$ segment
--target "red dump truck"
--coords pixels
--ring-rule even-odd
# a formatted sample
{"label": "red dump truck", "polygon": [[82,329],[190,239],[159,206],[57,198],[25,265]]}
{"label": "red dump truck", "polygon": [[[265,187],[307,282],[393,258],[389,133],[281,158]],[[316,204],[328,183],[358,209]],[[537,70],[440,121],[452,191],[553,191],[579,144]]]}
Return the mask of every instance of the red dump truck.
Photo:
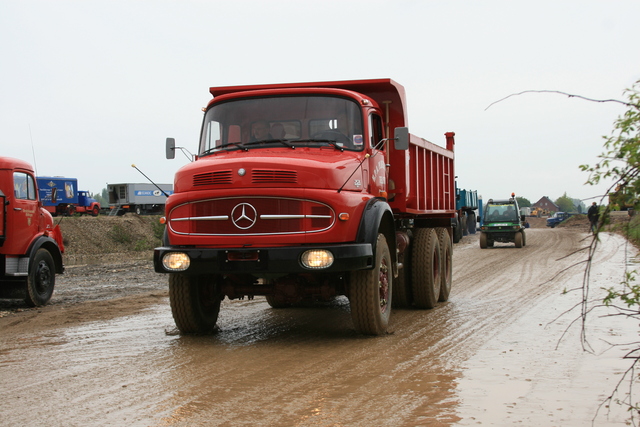
{"label": "red dump truck", "polygon": [[64,272],[62,256],[64,246],[59,226],[54,225],[52,216],[43,206],[38,194],[38,190],[33,169],[27,162],[7,157],[0,157],[0,298],[15,298],[24,299],[28,306],[38,306],[46,304],[51,298],[55,284],[55,274]]}
{"label": "red dump truck", "polygon": [[[348,297],[355,330],[366,335],[386,334],[392,307],[431,308],[450,297],[452,267],[452,228],[455,223],[454,132],[445,133],[446,149],[409,133],[405,89],[391,79],[366,80],[262,85],[209,88],[213,98],[205,109],[200,142],[195,160],[175,173],[174,192],[167,200],[163,246],[154,250],[155,271],[169,274],[170,305],[177,328],[184,333],[201,333],[214,330],[222,300],[263,295],[274,309],[341,296]],[[167,138],[167,158],[175,157],[175,141]]]}

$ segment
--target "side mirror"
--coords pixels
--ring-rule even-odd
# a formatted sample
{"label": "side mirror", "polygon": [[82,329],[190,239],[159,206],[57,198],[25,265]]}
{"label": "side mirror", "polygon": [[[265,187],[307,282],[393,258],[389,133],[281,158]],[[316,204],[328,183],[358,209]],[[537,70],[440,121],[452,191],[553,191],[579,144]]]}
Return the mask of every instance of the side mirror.
{"label": "side mirror", "polygon": [[175,157],[175,139],[173,138],[167,138],[166,141],[166,158],[169,159],[174,159]]}
{"label": "side mirror", "polygon": [[409,133],[407,127],[398,127],[400,128],[395,128],[394,133],[394,138],[395,142],[394,146],[396,150],[407,150],[409,147]]}

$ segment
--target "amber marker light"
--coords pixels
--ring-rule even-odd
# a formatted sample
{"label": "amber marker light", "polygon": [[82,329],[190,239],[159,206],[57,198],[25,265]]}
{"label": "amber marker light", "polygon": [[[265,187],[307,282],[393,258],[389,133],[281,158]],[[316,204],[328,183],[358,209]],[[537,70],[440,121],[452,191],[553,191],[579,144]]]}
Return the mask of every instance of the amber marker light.
{"label": "amber marker light", "polygon": [[338,218],[342,221],[346,221],[350,219],[350,217],[349,213],[340,213],[338,216]]}
{"label": "amber marker light", "polygon": [[159,219],[159,223],[164,225],[165,223],[166,225],[166,217],[162,217],[160,218]]}

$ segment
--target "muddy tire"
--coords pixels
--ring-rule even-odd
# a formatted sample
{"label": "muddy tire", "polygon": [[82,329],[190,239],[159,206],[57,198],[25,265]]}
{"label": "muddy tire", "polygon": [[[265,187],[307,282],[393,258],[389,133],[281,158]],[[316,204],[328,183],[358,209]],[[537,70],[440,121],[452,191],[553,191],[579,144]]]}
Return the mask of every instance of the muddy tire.
{"label": "muddy tire", "polygon": [[482,249],[486,249],[488,246],[488,241],[487,234],[481,232],[479,240],[480,248]]}
{"label": "muddy tire", "polygon": [[412,274],[413,296],[415,306],[419,308],[434,308],[440,296],[441,278],[441,257],[439,241],[435,230],[431,228],[417,228],[414,234],[414,246],[412,262]]}
{"label": "muddy tire", "polygon": [[468,217],[467,221],[468,229],[468,233],[471,234],[476,234],[477,228],[477,218],[474,212],[471,212]]}
{"label": "muddy tire", "polygon": [[398,276],[393,283],[393,292],[392,305],[396,308],[406,308],[411,306],[413,298],[412,296],[411,277],[411,259],[412,245],[410,244],[402,255],[400,261],[402,265],[398,272]]}
{"label": "muddy tire", "polygon": [[526,246],[526,234],[523,229],[522,234],[523,243],[523,247]]}
{"label": "muddy tire", "polygon": [[444,302],[448,300],[451,289],[452,281],[452,252],[453,250],[451,238],[446,228],[437,228],[436,230],[438,237],[441,255],[441,260],[440,264],[441,268],[441,280],[440,291],[438,299],[439,302]]}
{"label": "muddy tire", "polygon": [[356,330],[360,333],[368,335],[380,335],[386,333],[388,326],[392,304],[393,275],[390,251],[386,239],[383,234],[378,234],[373,269],[356,271],[351,274],[350,293],[349,297],[352,319]]}
{"label": "muddy tire", "polygon": [[277,309],[287,308],[292,306],[292,304],[285,302],[283,299],[273,295],[266,295],[265,297],[267,302],[272,308]]}
{"label": "muddy tire", "polygon": [[459,217],[456,220],[456,226],[453,231],[453,243],[459,243],[459,242],[462,238],[462,231],[461,227],[462,227]]}
{"label": "muddy tire", "polygon": [[523,244],[523,233],[521,232],[516,232],[514,238],[515,247],[518,248],[522,248]]}
{"label": "muddy tire", "polygon": [[25,303],[29,306],[33,307],[45,305],[51,299],[55,285],[55,265],[50,252],[43,248],[39,248],[36,252],[34,257],[30,263],[27,281],[27,290],[25,299]]}
{"label": "muddy tire", "polygon": [[183,333],[209,333],[214,330],[220,310],[221,296],[217,290],[215,276],[190,276],[178,274],[169,274],[169,295],[172,314],[177,327]]}

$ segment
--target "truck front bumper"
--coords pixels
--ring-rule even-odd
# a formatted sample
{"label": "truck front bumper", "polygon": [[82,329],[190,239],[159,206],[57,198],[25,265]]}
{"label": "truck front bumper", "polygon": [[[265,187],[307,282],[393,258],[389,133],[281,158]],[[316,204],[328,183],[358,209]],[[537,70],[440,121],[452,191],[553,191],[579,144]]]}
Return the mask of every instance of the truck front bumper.
{"label": "truck front bumper", "polygon": [[[368,243],[330,246],[312,247],[238,248],[228,249],[161,247],[154,249],[154,268],[157,273],[175,273],[191,275],[214,274],[263,274],[272,273],[276,274],[289,273],[332,273],[368,269],[373,267],[373,254],[372,245]],[[309,250],[329,250],[335,259],[329,267],[321,269],[308,268],[303,265],[301,259],[303,254]],[[171,253],[180,253],[185,254],[189,257],[190,263],[188,268],[182,271],[178,271],[165,268],[163,261],[164,256]]]}

